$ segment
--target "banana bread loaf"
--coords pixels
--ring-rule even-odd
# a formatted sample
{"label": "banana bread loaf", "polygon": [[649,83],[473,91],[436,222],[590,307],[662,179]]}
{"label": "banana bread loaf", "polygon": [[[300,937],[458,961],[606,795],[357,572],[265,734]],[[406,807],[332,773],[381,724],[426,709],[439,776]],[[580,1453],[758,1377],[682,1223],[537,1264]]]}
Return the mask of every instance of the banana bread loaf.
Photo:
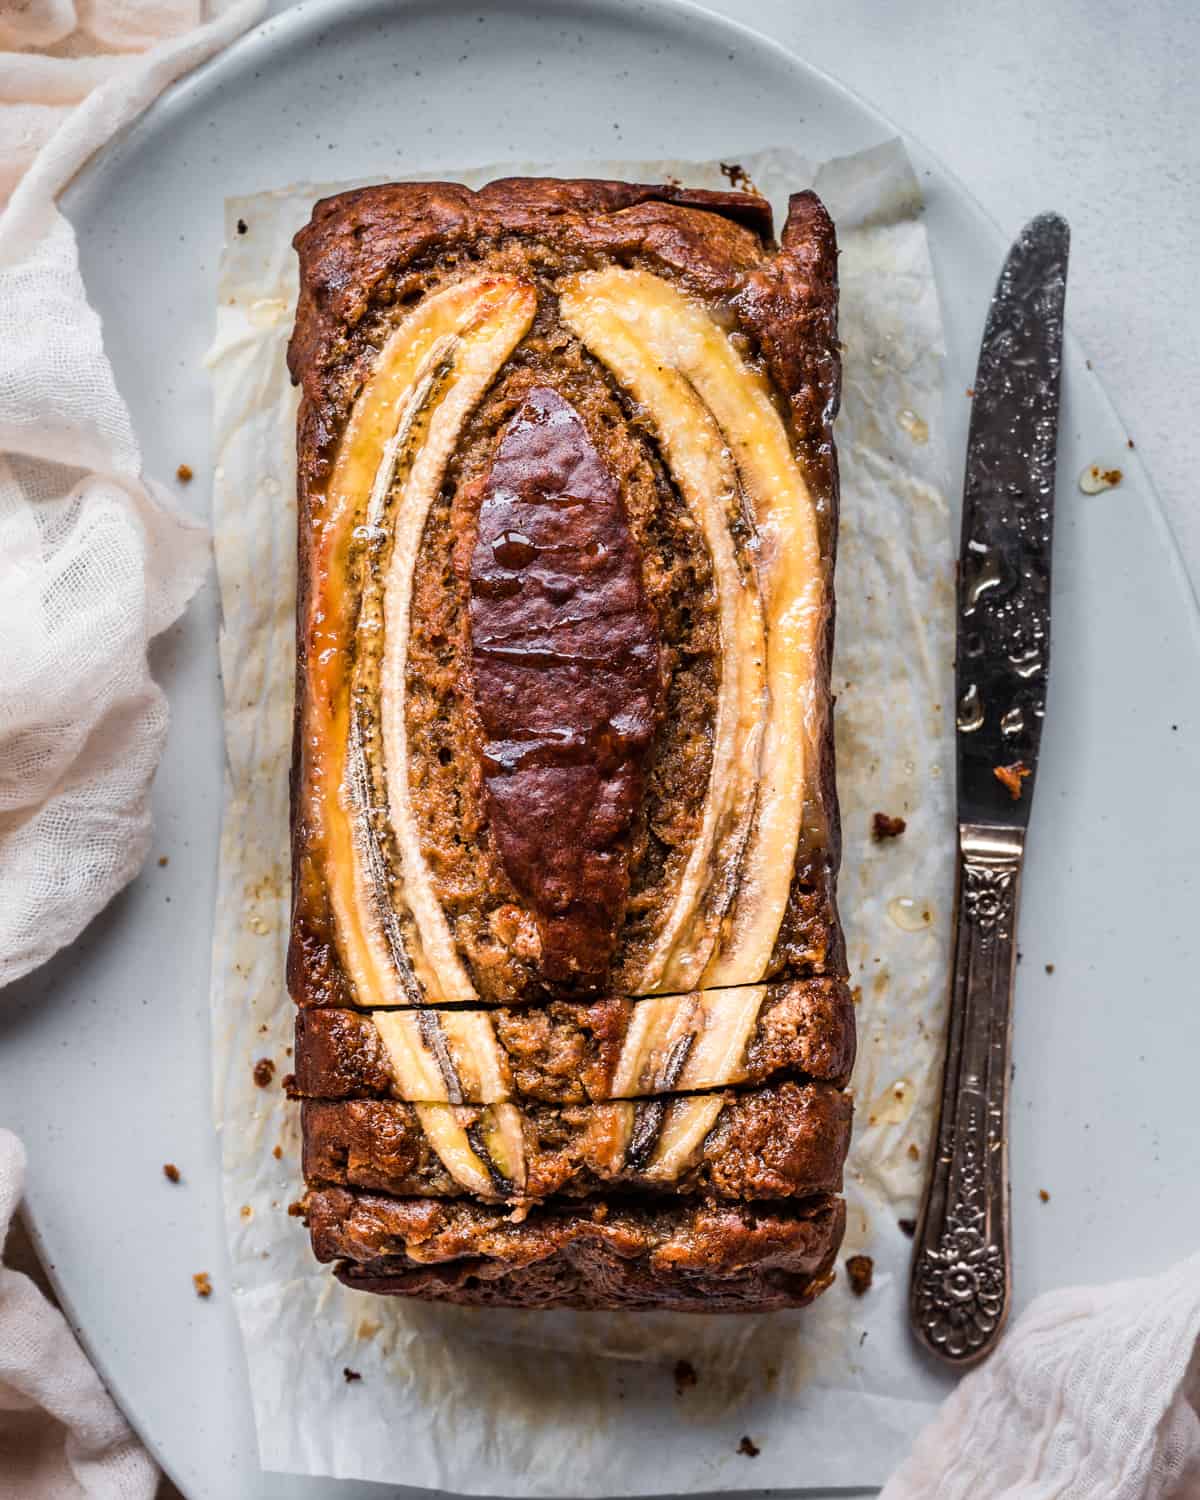
{"label": "banana bread loaf", "polygon": [[476,193],[454,184],[393,184],[323,200],[298,236],[300,296],[288,364],[301,390],[298,436],[299,573],[290,988],[298,1008],[294,1094],[303,1100],[308,1216],[316,1250],[347,1283],[379,1291],[511,1305],[761,1307],[804,1303],[828,1281],[841,1232],[840,1176],[847,1143],[854,1027],[835,894],[839,839],[829,690],[838,479],[831,434],[839,387],[834,229],[814,194],[796,194],[777,245],[768,204],[754,195],[604,182],[503,179]]}

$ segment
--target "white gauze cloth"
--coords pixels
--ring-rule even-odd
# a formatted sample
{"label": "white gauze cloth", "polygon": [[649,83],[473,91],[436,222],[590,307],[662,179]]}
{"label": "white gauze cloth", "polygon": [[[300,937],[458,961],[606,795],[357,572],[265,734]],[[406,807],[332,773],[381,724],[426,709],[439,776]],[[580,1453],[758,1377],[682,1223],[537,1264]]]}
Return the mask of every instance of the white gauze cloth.
{"label": "white gauze cloth", "polygon": [[916,1442],[913,1452],[882,1492],[881,1500],[1200,1500],[1200,1258],[1198,1254],[1158,1277],[1047,1293],[1031,1304],[986,1363],[963,1380]]}
{"label": "white gauze cloth", "polygon": [[149,674],[146,643],[179,616],[209,566],[206,532],[175,509],[163,488],[142,475],[140,449],[103,348],[99,318],[87,303],[71,227],[56,207],[55,196],[87,158],[177,76],[225,44],[259,16],[264,0],[240,0],[212,9],[199,0],[74,5],[71,0],[29,0],[0,10],[0,171],[0,202],[12,192],[0,219],[0,642],[0,987],[36,967],[73,939],[142,865],[150,840],[149,786],[163,746],[167,720],[166,701]]}
{"label": "white gauze cloth", "polygon": [[[75,1340],[62,1314],[48,1303],[29,1277],[0,1265],[0,1500],[152,1500],[158,1483],[158,1470],[125,1422]],[[25,1172],[25,1153],[17,1137],[0,1127],[0,1245],[4,1239],[21,1194]]]}
{"label": "white gauze cloth", "polygon": [[[140,867],[150,843],[149,789],[167,728],[166,701],[148,672],[147,642],[179,616],[209,566],[207,532],[175,510],[164,490],[142,474],[140,451],[102,346],[100,320],[87,303],[71,227],[56,207],[56,195],[86,160],[168,84],[259,19],[266,0],[207,5],[189,0],[66,0],[0,2],[0,643],[0,987],[29,971],[73,939]],[[93,1371],[62,1316],[26,1277],[0,1266],[0,1500],[152,1500],[159,1474]],[[26,1157],[18,1139],[0,1128],[0,1246],[22,1193]]]}

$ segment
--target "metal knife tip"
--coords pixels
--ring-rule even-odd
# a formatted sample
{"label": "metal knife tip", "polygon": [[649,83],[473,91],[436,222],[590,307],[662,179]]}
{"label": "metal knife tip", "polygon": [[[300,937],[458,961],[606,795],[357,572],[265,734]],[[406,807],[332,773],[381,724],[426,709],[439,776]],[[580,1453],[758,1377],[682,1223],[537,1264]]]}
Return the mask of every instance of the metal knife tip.
{"label": "metal knife tip", "polygon": [[1052,211],[1047,211],[1036,216],[1028,222],[1022,232],[1021,239],[1035,239],[1044,244],[1053,244],[1065,254],[1069,247],[1070,229],[1068,222],[1062,215]]}

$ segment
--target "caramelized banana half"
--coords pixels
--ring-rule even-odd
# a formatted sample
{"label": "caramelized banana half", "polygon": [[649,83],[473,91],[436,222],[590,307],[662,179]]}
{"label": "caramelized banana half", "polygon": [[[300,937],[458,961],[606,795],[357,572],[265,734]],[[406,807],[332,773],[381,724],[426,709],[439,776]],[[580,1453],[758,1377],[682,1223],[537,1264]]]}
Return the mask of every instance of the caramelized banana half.
{"label": "caramelized banana half", "polygon": [[[515,277],[481,276],[428,297],[396,329],[381,351],[355,403],[319,507],[322,519],[309,586],[310,702],[309,740],[321,747],[312,820],[324,834],[326,879],[343,961],[360,1003],[404,1004],[472,1000],[477,997],[434,892],[415,824],[408,782],[404,687],[414,562],[423,528],[465,421],[532,323],[537,301],[535,289]],[[370,765],[373,748],[385,782],[386,807],[380,807]],[[358,577],[360,598],[346,584]]]}
{"label": "caramelized banana half", "polygon": [[[681,490],[698,517],[713,559],[720,604],[723,678],[705,823],[663,934],[662,946],[629,988],[653,992],[688,984],[739,985],[765,975],[787,903],[812,765],[816,707],[815,660],[826,611],[816,509],[765,380],[742,358],[729,336],[699,303],[650,273],[613,268],[577,275],[560,289],[560,315],[645,410]],[[753,574],[748,578],[722,535],[740,499],[753,533]]]}

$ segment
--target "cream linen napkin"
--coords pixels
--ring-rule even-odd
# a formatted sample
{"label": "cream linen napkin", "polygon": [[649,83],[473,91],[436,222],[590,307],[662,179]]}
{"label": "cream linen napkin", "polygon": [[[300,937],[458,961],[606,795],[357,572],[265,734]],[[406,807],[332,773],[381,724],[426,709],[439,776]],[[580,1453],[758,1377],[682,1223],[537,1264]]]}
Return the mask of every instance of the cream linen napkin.
{"label": "cream linen napkin", "polygon": [[[130,1430],[79,1347],[60,1311],[50,1306],[30,1279],[15,1271],[0,1266],[0,1500],[152,1500],[158,1480],[158,1469]],[[17,1137],[0,1128],[0,1246],[4,1240],[21,1193],[25,1171],[25,1153]]]}
{"label": "cream linen napkin", "polygon": [[[150,839],[149,788],[167,729],[166,700],[148,672],[147,642],[179,616],[208,568],[206,531],[174,510],[164,489],[142,474],[140,450],[104,352],[99,319],[87,303],[71,227],[56,207],[56,195],[90,156],[167,85],[258,20],[265,0],[206,5],[200,0],[119,3],[24,0],[0,5],[0,206],[0,351],[0,931],[0,986],[31,970],[73,939],[140,867]],[[25,1277],[0,1266],[0,1500],[150,1500],[158,1473],[106,1393],[60,1315]],[[0,1245],[22,1190],[25,1152],[15,1137],[0,1129]]]}
{"label": "cream linen napkin", "polygon": [[1198,1254],[1159,1277],[1048,1293],[1031,1304],[987,1363],[960,1383],[882,1493],[881,1500],[1197,1500],[1200,1495],[1200,1258]]}

